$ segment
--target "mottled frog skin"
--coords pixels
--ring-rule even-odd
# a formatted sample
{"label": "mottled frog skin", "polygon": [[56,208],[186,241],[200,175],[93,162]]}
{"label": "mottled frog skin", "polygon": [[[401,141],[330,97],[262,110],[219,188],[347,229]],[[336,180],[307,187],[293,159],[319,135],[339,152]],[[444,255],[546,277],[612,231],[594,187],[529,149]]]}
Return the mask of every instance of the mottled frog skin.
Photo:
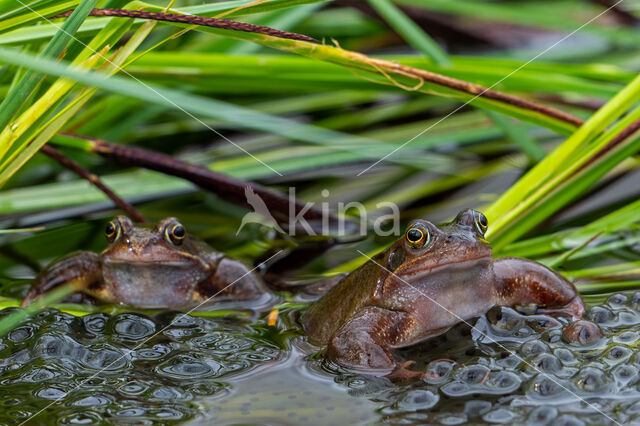
{"label": "mottled frog skin", "polygon": [[450,224],[439,227],[426,220],[417,220],[411,223],[401,239],[344,278],[323,297],[311,305],[301,320],[304,329],[312,343],[322,346],[327,345],[327,357],[346,368],[384,375],[399,369],[390,350],[413,345],[445,331],[454,325],[485,313],[494,306],[536,305],[540,312],[568,316],[575,320],[582,317],[585,306],[574,285],[550,269],[538,263],[520,258],[492,258],[491,248],[483,237],[488,224],[486,217],[475,210],[464,210]]}
{"label": "mottled frog skin", "polygon": [[154,227],[136,226],[126,216],[118,216],[106,226],[105,234],[109,244],[101,254],[87,251],[77,253],[55,262],[38,275],[23,302],[24,307],[38,296],[53,288],[66,283],[72,284],[76,290],[104,302],[119,303],[142,308],[181,308],[194,306],[207,301],[255,299],[268,292],[260,276],[254,273],[244,264],[212,249],[207,244],[188,234],[182,224],[175,218],[165,218]]}

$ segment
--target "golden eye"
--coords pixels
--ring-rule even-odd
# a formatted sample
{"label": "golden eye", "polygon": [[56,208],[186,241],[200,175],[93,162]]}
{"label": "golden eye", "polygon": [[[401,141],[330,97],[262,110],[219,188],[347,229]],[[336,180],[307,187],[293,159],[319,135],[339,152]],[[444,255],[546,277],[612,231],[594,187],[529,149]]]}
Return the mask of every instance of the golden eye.
{"label": "golden eye", "polygon": [[480,212],[474,210],[474,221],[477,229],[480,233],[483,237],[488,227],[488,220],[485,215]]}
{"label": "golden eye", "polygon": [[168,241],[172,242],[173,244],[180,245],[186,236],[186,231],[182,224],[178,223],[174,223],[167,226],[165,231],[165,235]]}
{"label": "golden eye", "polygon": [[108,241],[110,242],[114,242],[120,235],[120,225],[118,221],[117,220],[113,220],[107,224],[105,228],[105,235]]}
{"label": "golden eye", "polygon": [[420,226],[412,226],[407,230],[406,235],[406,239],[410,246],[414,248],[420,248],[425,246],[429,242],[430,236],[429,232],[427,229]]}

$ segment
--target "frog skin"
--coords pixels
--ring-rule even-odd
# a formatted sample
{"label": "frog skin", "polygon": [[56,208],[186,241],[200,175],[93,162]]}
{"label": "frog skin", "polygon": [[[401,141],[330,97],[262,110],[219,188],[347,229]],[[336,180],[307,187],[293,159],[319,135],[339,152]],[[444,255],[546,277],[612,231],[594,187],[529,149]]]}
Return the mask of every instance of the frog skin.
{"label": "frog skin", "polygon": [[244,300],[255,299],[268,292],[261,277],[252,271],[244,264],[214,250],[204,242],[188,234],[176,218],[166,218],[153,227],[137,226],[126,216],[118,216],[106,226],[105,234],[109,243],[101,254],[85,251],[71,255],[52,264],[37,276],[21,306],[26,306],[35,298],[55,287],[68,283],[76,290],[104,302],[119,303],[141,308],[181,308],[199,305],[215,295],[214,301],[225,300]]}
{"label": "frog skin", "polygon": [[324,296],[311,305],[301,319],[301,323],[312,344],[327,347],[327,358],[348,369],[380,375],[406,370],[396,362],[390,350],[410,346],[442,333],[457,323],[482,315],[495,306],[538,306],[538,312],[567,316],[575,320],[582,318],[585,306],[574,285],[545,266],[522,258],[492,258],[492,250],[483,237],[489,223],[485,216],[475,210],[464,210],[448,225],[438,227],[425,220],[416,220],[409,225],[404,237],[345,277]]}

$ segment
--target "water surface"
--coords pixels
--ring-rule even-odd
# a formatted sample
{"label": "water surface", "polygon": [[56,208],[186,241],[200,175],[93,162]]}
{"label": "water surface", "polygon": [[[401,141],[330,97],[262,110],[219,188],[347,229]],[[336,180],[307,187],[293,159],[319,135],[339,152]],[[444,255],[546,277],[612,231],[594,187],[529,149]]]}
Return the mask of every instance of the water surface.
{"label": "water surface", "polygon": [[[78,317],[52,309],[45,310],[0,339],[0,424],[15,424],[17,420],[48,424],[85,424],[98,422],[177,423],[206,424],[214,420],[218,424],[369,424],[374,423],[491,424],[500,423],[564,425],[640,423],[640,291],[611,295],[607,301],[589,309],[587,317],[601,325],[606,337],[590,346],[565,343],[560,333],[564,320],[538,315],[524,316],[508,308],[497,308],[473,322],[476,327],[461,325],[423,344],[400,352],[399,357],[417,361],[413,368],[423,369],[429,376],[423,380],[396,385],[385,379],[341,371],[337,366],[322,362],[317,350],[306,343],[293,319],[295,312],[282,312],[276,328],[265,325],[265,311],[251,318],[204,318],[169,312],[153,315],[136,312],[114,314],[96,313]],[[2,317],[17,308],[0,311]]]}

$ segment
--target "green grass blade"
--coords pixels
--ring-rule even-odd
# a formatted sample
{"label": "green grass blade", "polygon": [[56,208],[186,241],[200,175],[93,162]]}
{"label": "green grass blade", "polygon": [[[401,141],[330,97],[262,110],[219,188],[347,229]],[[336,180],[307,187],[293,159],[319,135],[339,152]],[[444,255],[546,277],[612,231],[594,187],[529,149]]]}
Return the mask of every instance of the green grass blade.
{"label": "green grass blade", "polygon": [[357,153],[361,158],[371,158],[378,159],[392,148],[366,138],[324,129],[282,118],[256,112],[224,102],[193,95],[174,90],[150,86],[118,77],[109,77],[102,73],[77,71],[62,64],[20,53],[10,49],[0,48],[0,61],[26,66],[38,70],[45,70],[50,74],[70,79],[87,85],[123,95],[136,98],[147,102],[172,108],[189,114],[194,119],[196,115],[223,120],[241,127],[267,132],[306,142],[334,148],[338,150]]}
{"label": "green grass blade", "polygon": [[[526,202],[528,197],[560,173],[565,172],[571,166],[576,165],[575,152],[586,146],[603,130],[628,109],[632,105],[640,99],[640,76],[638,76],[606,104],[595,113],[559,147],[538,164],[516,183],[485,211],[491,223],[487,236],[493,239],[507,228],[513,226],[516,219],[516,207],[521,206]],[[518,212],[522,213],[522,206]]]}
{"label": "green grass blade", "polygon": [[426,56],[432,59],[437,65],[444,66],[448,66],[452,63],[442,48],[414,22],[395,6],[391,0],[368,0],[373,7],[391,26],[398,33],[411,45]]}
{"label": "green grass blade", "polygon": [[[87,17],[89,13],[97,4],[98,0],[83,0],[74,11],[69,18],[65,21],[49,43],[44,49],[41,55],[44,58],[55,58],[61,54],[64,48],[72,38],[82,23]],[[30,95],[42,77],[44,73],[28,70],[19,82],[12,89],[0,105],[0,129],[5,127],[24,102]]]}

